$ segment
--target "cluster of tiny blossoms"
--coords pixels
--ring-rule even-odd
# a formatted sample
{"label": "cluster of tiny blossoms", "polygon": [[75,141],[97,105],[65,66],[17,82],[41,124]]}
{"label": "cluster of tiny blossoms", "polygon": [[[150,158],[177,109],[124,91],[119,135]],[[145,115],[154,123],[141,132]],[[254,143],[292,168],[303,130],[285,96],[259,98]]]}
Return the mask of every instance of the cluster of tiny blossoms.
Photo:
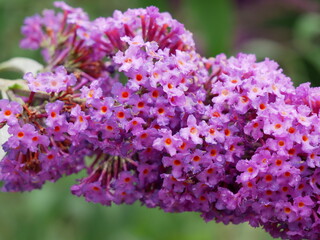
{"label": "cluster of tiny blossoms", "polygon": [[21,47],[35,49],[40,48],[48,65],[44,71],[36,75],[28,73],[24,76],[30,89],[28,98],[22,97],[24,104],[0,99],[0,126],[8,125],[11,136],[3,146],[7,154],[0,163],[0,180],[4,182],[3,191],[28,191],[41,187],[45,181],[55,181],[61,177],[85,169],[88,175],[71,188],[73,194],[84,197],[89,201],[105,205],[126,203],[130,204],[138,200],[148,207],[159,207],[168,212],[197,211],[207,221],[214,220],[229,223],[249,222],[254,227],[262,226],[275,237],[286,239],[319,239],[320,235],[320,144],[320,89],[303,84],[296,89],[275,62],[267,60],[258,63],[253,55],[240,54],[228,59],[224,54],[208,59],[202,58],[195,50],[191,33],[167,13],[159,13],[158,8],[130,9],[125,12],[115,11],[113,17],[89,20],[87,14],[78,8],[72,8],[62,2],[56,2],[55,6],[62,9],[62,14],[47,9],[42,14],[27,18],[22,30],[25,37],[21,43]]}

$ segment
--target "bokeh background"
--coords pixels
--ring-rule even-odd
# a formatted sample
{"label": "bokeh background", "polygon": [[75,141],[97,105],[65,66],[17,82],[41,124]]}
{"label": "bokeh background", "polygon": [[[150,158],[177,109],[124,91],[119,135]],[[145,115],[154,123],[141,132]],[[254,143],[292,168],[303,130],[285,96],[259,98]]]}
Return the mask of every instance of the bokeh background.
{"label": "bokeh background", "polygon": [[[255,53],[260,61],[266,57],[276,60],[284,70],[285,74],[291,77],[295,85],[309,81],[314,86],[320,86],[320,1],[312,0],[154,0],[67,0],[68,4],[85,9],[93,19],[100,16],[110,16],[115,9],[124,10],[132,8],[154,5],[158,7],[163,11],[167,11],[184,24],[194,35],[198,51],[207,58],[220,53],[225,53],[229,56],[235,55],[239,52]],[[157,209],[148,209],[138,204],[107,207],[85,202],[84,198],[78,198],[70,194],[69,189],[76,179],[81,177],[81,173],[77,176],[66,177],[55,183],[47,183],[43,189],[27,193],[0,193],[0,240],[150,240],[214,240],[267,240],[273,239],[261,229],[253,229],[246,224],[226,226],[212,222],[206,223],[195,213],[169,214]],[[52,0],[0,0],[0,62],[4,61],[16,56],[29,57],[42,62],[39,52],[19,49],[20,33],[20,28],[25,17],[39,13],[46,8],[52,8]],[[0,77],[5,78],[16,78],[21,77],[9,72],[1,72]]]}

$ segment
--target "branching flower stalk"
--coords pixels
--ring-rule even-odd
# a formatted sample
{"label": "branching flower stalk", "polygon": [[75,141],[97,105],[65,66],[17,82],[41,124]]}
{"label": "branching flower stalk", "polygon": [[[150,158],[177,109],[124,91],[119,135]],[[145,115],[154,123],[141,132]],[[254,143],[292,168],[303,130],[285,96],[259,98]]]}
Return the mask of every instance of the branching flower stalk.
{"label": "branching flower stalk", "polygon": [[[228,58],[223,54],[207,59],[202,57],[196,52],[191,33],[167,13],[159,13],[158,8],[130,9],[125,12],[115,11],[112,17],[89,20],[87,14],[81,9],[71,7],[62,2],[56,2],[55,6],[63,10],[61,14],[47,9],[42,14],[27,18],[21,32],[26,36],[21,43],[21,47],[35,49],[41,48],[47,65],[43,71],[37,74],[28,73],[23,76],[30,90],[12,90],[11,96],[19,101],[0,100],[0,126],[8,125],[11,136],[3,146],[7,153],[0,163],[0,179],[4,182],[3,191],[28,191],[39,188],[47,181],[56,181],[61,177],[86,169],[88,174],[70,189],[74,195],[85,197],[87,201],[108,205],[125,203],[130,204],[138,200],[147,207],[158,207],[168,212],[198,211],[206,221],[215,220],[226,224],[247,222],[254,227],[263,226],[272,236],[287,239],[319,239],[320,149],[319,141],[320,135],[320,88],[311,88],[308,82],[295,88],[290,79],[283,74],[277,63],[268,59],[258,63],[254,55],[240,54],[236,57]],[[89,156],[92,162],[84,161]]]}

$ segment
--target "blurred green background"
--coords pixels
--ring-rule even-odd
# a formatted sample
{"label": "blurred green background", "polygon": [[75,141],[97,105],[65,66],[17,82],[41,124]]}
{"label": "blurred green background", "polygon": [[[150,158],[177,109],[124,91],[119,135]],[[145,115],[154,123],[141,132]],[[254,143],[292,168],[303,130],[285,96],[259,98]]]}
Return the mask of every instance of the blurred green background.
{"label": "blurred green background", "polygon": [[[198,51],[206,57],[214,56],[223,52],[230,56],[240,52],[255,53],[260,61],[266,57],[276,60],[296,85],[303,82],[310,81],[313,86],[320,86],[320,1],[304,0],[204,0],[200,1],[192,0],[68,0],[68,4],[85,9],[93,19],[100,16],[110,16],[115,9],[124,10],[128,8],[144,7],[150,5],[155,5],[163,11],[168,11],[194,34]],[[85,200],[71,195],[69,189],[79,175],[65,178],[54,184],[50,183],[46,184],[42,190],[29,193],[0,193],[0,240],[86,240],[90,239],[135,240],[180,239],[187,240],[207,240],[211,239],[240,240],[257,239],[262,240],[273,239],[261,229],[254,229],[245,224],[224,226],[213,222],[205,223],[197,213],[169,214],[157,209],[148,209],[137,204],[130,206],[119,206],[105,207],[85,202]],[[0,62],[16,56],[29,57],[42,61],[39,53],[18,48],[21,37],[20,28],[25,17],[39,13],[45,8],[52,8],[52,1],[46,0],[0,0]],[[19,77],[8,73],[0,73],[0,77]]]}

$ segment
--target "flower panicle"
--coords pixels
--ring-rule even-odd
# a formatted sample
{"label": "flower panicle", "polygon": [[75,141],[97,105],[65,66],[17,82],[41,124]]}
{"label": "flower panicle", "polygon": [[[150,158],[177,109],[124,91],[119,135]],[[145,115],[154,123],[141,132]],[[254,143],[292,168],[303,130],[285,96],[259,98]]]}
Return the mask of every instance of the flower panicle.
{"label": "flower panicle", "polygon": [[4,183],[3,191],[28,191],[40,187],[47,181],[55,181],[63,176],[86,169],[88,174],[70,189],[74,195],[85,197],[87,201],[105,205],[140,202],[149,207],[159,207],[168,212],[198,211],[206,221],[215,220],[226,224],[248,222],[254,227],[263,226],[272,236],[287,239],[319,239],[319,211],[320,147],[319,88],[313,88],[308,84],[303,84],[296,88],[275,62],[268,59],[258,63],[254,55],[242,54],[228,58],[223,54],[207,59],[202,57],[196,52],[191,33],[167,13],[159,13],[158,8],[130,9],[125,12],[115,11],[112,17],[90,20],[82,9],[71,7],[62,2],[56,2],[55,6],[63,10],[61,14],[49,10],[26,20],[22,31],[25,36],[20,46],[33,49],[42,48],[48,66],[45,71],[35,76],[29,73],[25,75],[31,93],[22,105],[6,100],[0,100],[0,125],[8,124],[11,136],[4,146],[7,154],[0,163],[0,178]]}

